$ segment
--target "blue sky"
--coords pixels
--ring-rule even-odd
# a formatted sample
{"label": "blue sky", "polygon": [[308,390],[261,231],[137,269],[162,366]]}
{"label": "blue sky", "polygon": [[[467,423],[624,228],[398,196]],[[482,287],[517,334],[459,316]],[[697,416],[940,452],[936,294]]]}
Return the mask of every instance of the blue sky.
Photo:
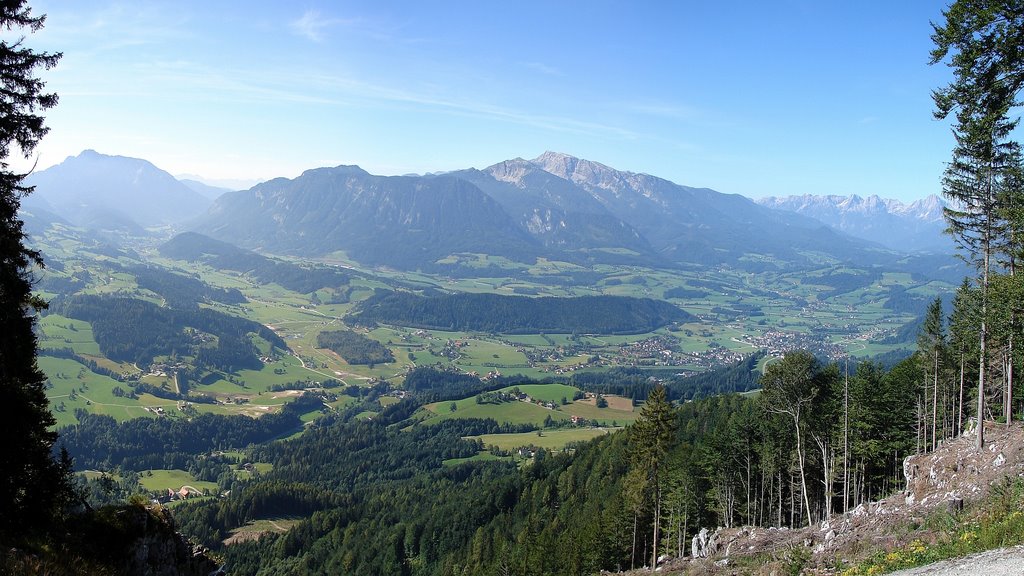
{"label": "blue sky", "polygon": [[144,158],[174,174],[195,174],[211,179],[264,179],[295,176],[312,167],[356,164],[376,174],[402,174],[486,166],[513,157],[532,158],[550,149],[601,162],[618,169],[649,173],[683,184],[754,197],[793,194],[872,194],[909,200],[940,192],[940,176],[953,144],[948,123],[933,120],[930,91],[951,78],[946,66],[928,66],[930,21],[941,18],[941,2],[696,1],[474,2],[221,2],[108,2],[42,0],[31,2],[36,12],[49,15],[45,29],[26,40],[32,47],[65,52],[61,65],[43,76],[62,101],[47,117],[51,131],[38,150],[41,169],[88,148],[104,153]]}

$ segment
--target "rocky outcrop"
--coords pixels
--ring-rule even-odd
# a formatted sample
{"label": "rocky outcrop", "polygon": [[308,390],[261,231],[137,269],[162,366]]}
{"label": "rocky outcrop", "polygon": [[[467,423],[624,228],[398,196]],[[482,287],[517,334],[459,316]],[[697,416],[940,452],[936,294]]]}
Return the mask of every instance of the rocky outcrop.
{"label": "rocky outcrop", "polygon": [[130,507],[123,510],[127,516],[124,521],[129,534],[137,534],[136,538],[128,545],[124,560],[124,573],[133,576],[207,576],[223,573],[222,567],[208,555],[208,550],[201,546],[191,544],[179,533],[175,530],[173,519],[166,509],[149,510],[139,507]]}
{"label": "rocky outcrop", "polygon": [[707,558],[714,555],[718,550],[718,531],[711,534],[707,528],[701,528],[698,534],[692,540],[691,553],[694,558]]}
{"label": "rocky outcrop", "polygon": [[[78,558],[78,564],[87,567],[74,574],[99,572],[129,576],[207,576],[223,573],[222,567],[203,547],[194,545],[177,531],[172,516],[166,509],[159,507],[148,508],[140,505],[125,505],[101,508],[70,518],[66,530],[66,538],[58,546],[68,558]],[[54,573],[69,573],[66,569]]]}

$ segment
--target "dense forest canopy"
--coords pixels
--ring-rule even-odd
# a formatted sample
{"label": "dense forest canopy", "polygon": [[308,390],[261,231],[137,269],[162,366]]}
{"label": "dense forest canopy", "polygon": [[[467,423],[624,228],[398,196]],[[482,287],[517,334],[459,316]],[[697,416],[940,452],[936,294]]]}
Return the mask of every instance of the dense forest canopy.
{"label": "dense forest canopy", "polygon": [[335,331],[325,331],[318,334],[317,339],[317,347],[331,349],[350,364],[373,364],[393,362],[394,357],[390,349],[379,342],[359,333],[347,330],[339,330]]}
{"label": "dense forest canopy", "polygon": [[510,296],[486,293],[463,293],[434,296],[423,296],[401,291],[377,291],[372,297],[361,303],[358,311],[349,317],[353,322],[365,325],[380,323],[441,330],[482,332],[512,334],[545,332],[560,333],[626,334],[649,332],[674,322],[693,321],[692,315],[669,303],[657,300],[612,296],[588,296],[567,298]]}
{"label": "dense forest canopy", "polygon": [[218,302],[224,304],[240,304],[247,301],[243,294],[237,289],[216,288],[207,284],[196,278],[171,272],[165,269],[153,266],[137,266],[126,269],[134,277],[139,287],[153,292],[161,296],[170,307],[177,308],[187,308],[194,307],[203,302]]}
{"label": "dense forest canopy", "polygon": [[[158,356],[193,356],[199,366],[231,372],[246,368],[259,369],[262,365],[258,351],[249,336],[254,333],[279,349],[286,350],[287,346],[281,338],[262,324],[206,308],[199,307],[180,309],[159,306],[147,301],[131,298],[89,295],[77,295],[52,308],[68,317],[89,322],[101,351],[108,358],[119,361],[148,365]],[[215,343],[205,342],[200,332],[215,337]]]}
{"label": "dense forest canopy", "polygon": [[[847,381],[839,369],[798,354],[773,363],[772,373],[789,373],[790,366],[808,366],[807,380],[794,381],[792,392],[809,402],[799,422],[806,444],[800,444],[806,486],[799,481],[793,420],[777,410],[776,396],[719,395],[662,409],[659,417],[646,410],[634,428],[650,433],[612,433],[559,454],[538,450],[527,467],[519,468],[503,461],[472,461],[445,467],[442,461],[475,455],[483,446],[464,439],[494,426],[471,420],[450,420],[430,426],[407,425],[408,407],[385,410],[372,421],[353,420],[314,428],[298,439],[257,449],[254,458],[275,464],[272,473],[223,500],[186,505],[178,514],[184,528],[215,545],[234,526],[290,508],[306,518],[288,532],[225,548],[227,560],[241,574],[284,574],[302,570],[313,574],[348,573],[450,574],[463,573],[584,574],[644,565],[653,550],[674,555],[701,527],[738,525],[797,526],[852,507],[900,485],[902,456],[917,451],[914,392],[922,374],[913,358],[887,372],[868,362],[857,365]],[[850,461],[847,484],[821,484],[831,464]],[[640,466],[650,466],[638,453],[658,454],[659,474],[632,474]],[[848,397],[849,425],[845,450],[841,397]],[[660,437],[661,448],[646,453],[645,443]],[[822,452],[818,444],[827,440],[833,451]]]}

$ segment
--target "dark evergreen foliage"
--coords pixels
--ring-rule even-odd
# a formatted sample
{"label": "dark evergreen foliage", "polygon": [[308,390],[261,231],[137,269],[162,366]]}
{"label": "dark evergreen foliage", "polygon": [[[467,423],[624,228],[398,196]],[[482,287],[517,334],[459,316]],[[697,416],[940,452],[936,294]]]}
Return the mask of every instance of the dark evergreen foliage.
{"label": "dark evergreen foliage", "polygon": [[[222,551],[235,574],[459,574],[463,573],[586,574],[641,565],[653,550],[653,519],[660,509],[662,544],[687,541],[700,527],[737,524],[799,526],[801,514],[790,515],[789,504],[803,501],[799,487],[790,482],[791,446],[784,423],[766,413],[760,400],[737,395],[721,395],[682,404],[659,429],[676,430],[664,445],[656,481],[645,475],[648,492],[630,492],[638,485],[628,475],[641,434],[630,444],[626,434],[610,434],[557,455],[540,450],[523,469],[506,462],[470,462],[446,466],[443,461],[475,455],[483,446],[465,437],[508,430],[491,420],[449,420],[429,427],[409,423],[420,401],[412,397],[383,409],[372,421],[325,417],[297,439],[251,448],[249,458],[274,464],[274,471],[247,484],[236,484],[229,498],[182,505],[175,513],[183,529],[215,547],[235,527],[259,518],[297,516],[304,519],[285,534],[263,536],[259,541],[235,544]],[[922,376],[912,360],[887,373],[871,363],[860,364],[850,382],[851,459],[856,469],[856,503],[897,487],[901,458],[914,447],[913,393]],[[409,376],[416,394],[470,390],[482,383],[472,377],[423,369]],[[813,516],[822,515],[825,488],[817,482],[807,482]],[[809,434],[836,426],[836,419],[814,415],[804,423]],[[819,387],[820,406],[833,406],[839,388]],[[809,475],[818,475],[822,460],[809,450],[806,461]],[[215,428],[186,430],[182,435],[226,437]],[[822,372],[835,379],[835,367]],[[104,433],[131,436],[108,428]],[[660,490],[660,507],[652,506]]]}
{"label": "dark evergreen foliage", "polygon": [[708,292],[704,290],[686,288],[684,287],[676,287],[665,290],[663,295],[665,299],[698,299],[708,297]]}
{"label": "dark evergreen foliage", "polygon": [[[229,372],[245,369],[259,369],[262,365],[257,351],[248,334],[257,334],[279,349],[288,349],[283,340],[272,331],[258,323],[205,308],[177,309],[158,306],[148,301],[129,298],[87,295],[78,295],[64,301],[58,308],[63,315],[88,322],[92,325],[93,333],[102,353],[110,359],[147,365],[157,356],[194,356],[197,365]],[[216,337],[215,347],[185,329],[190,328]]]}
{"label": "dark evergreen foliage", "polygon": [[56,105],[58,95],[44,92],[44,82],[35,76],[38,70],[54,67],[62,55],[34,51],[18,36],[22,30],[39,31],[45,18],[34,16],[25,0],[13,0],[0,3],[0,28],[15,33],[0,40],[0,325],[3,331],[0,343],[0,418],[8,438],[0,444],[0,543],[7,543],[38,530],[51,529],[70,493],[67,471],[50,453],[56,435],[49,428],[54,423],[44,391],[45,378],[36,363],[35,312],[46,304],[31,294],[31,266],[43,264],[40,254],[26,247],[23,223],[18,214],[22,197],[32,191],[22,183],[25,175],[11,170],[8,159],[14,150],[28,158],[47,131],[41,112]]}
{"label": "dark evergreen foliage", "polygon": [[406,375],[404,386],[405,390],[414,393],[421,402],[426,403],[460,399],[518,384],[536,383],[535,381],[519,376],[509,376],[494,378],[484,381],[475,376],[451,370],[439,370],[429,367],[417,367]]}
{"label": "dark evergreen foliage", "polygon": [[142,288],[157,293],[165,299],[167,305],[174,308],[191,308],[202,302],[217,302],[225,304],[240,304],[247,301],[239,290],[215,288],[195,278],[171,272],[166,269],[152,266],[137,266],[126,270],[136,278],[137,284]]}
{"label": "dark evergreen foliage", "polygon": [[299,414],[322,405],[322,401],[315,396],[307,396],[286,405],[281,412],[256,418],[203,414],[190,419],[154,418],[137,418],[119,423],[109,416],[78,412],[78,424],[61,428],[59,432],[59,443],[73,459],[77,470],[91,469],[110,470],[116,467],[131,470],[188,468],[187,463],[196,455],[219,449],[243,448],[251,444],[263,443],[302,426]]}
{"label": "dark evergreen foliage", "polygon": [[379,342],[359,333],[347,330],[320,332],[317,337],[317,347],[331,349],[344,359],[348,364],[359,365],[376,364],[394,362],[392,351]]}
{"label": "dark evergreen foliage", "polygon": [[581,372],[573,374],[566,383],[587,391],[603,394],[611,394],[631,398],[636,401],[641,401],[647,397],[654,388],[660,384],[664,386],[669,400],[690,400],[714,395],[748,391],[757,388],[760,375],[756,367],[765,354],[759,352],[731,365],[717,368],[689,376],[665,375],[664,371],[647,370],[636,368],[613,368],[604,372]]}
{"label": "dark evergreen foliage", "polygon": [[486,332],[510,334],[543,332],[605,334],[624,334],[649,332],[674,322],[684,322],[693,319],[691,315],[670,303],[655,300],[613,296],[590,296],[566,298],[544,297],[536,298],[480,293],[465,293],[428,297],[405,292],[380,290],[361,304],[359,310],[349,317],[354,322],[368,326],[380,323],[441,330]]}

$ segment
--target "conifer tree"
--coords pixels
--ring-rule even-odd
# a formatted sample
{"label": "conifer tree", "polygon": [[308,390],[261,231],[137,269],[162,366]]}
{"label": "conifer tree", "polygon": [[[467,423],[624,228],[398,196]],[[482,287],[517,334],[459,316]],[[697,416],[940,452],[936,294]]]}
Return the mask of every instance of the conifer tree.
{"label": "conifer tree", "polygon": [[676,416],[663,385],[658,385],[650,393],[637,420],[629,429],[632,467],[632,474],[645,488],[652,507],[653,533],[651,564],[652,569],[656,566],[659,535],[662,498],[662,483],[667,465],[666,458],[675,436]]}
{"label": "conifer tree", "polygon": [[[32,190],[23,183],[24,175],[12,169],[8,161],[12,153],[20,153],[29,158],[38,142],[47,132],[41,112],[56,105],[57,95],[44,92],[44,82],[35,76],[38,69],[49,69],[57,63],[61,54],[37,52],[25,46],[23,37],[14,41],[0,40],[0,324],[3,328],[0,345],[0,415],[7,437],[0,445],[0,540],[8,541],[33,530],[48,527],[68,493],[67,462],[56,462],[51,453],[56,434],[49,429],[54,423],[44,392],[45,378],[36,364],[37,341],[34,333],[35,311],[46,305],[31,293],[31,266],[42,264],[40,254],[26,247],[23,226],[18,214],[21,198]],[[39,30],[45,18],[34,16],[24,0],[0,1],[0,27],[9,31]]]}
{"label": "conifer tree", "polygon": [[940,25],[934,24],[932,64],[947,60],[954,73],[954,81],[932,93],[936,107],[935,116],[941,119],[955,112],[954,132],[956,144],[943,180],[943,193],[953,204],[946,212],[949,230],[970,262],[977,267],[981,301],[981,320],[979,333],[978,418],[977,447],[984,445],[984,395],[988,362],[989,324],[988,320],[989,288],[994,253],[1003,229],[1000,214],[1000,190],[1009,176],[1017,144],[1009,140],[1017,123],[1009,114],[1024,83],[1024,3],[1013,0],[958,0],[942,13],[946,21]]}

